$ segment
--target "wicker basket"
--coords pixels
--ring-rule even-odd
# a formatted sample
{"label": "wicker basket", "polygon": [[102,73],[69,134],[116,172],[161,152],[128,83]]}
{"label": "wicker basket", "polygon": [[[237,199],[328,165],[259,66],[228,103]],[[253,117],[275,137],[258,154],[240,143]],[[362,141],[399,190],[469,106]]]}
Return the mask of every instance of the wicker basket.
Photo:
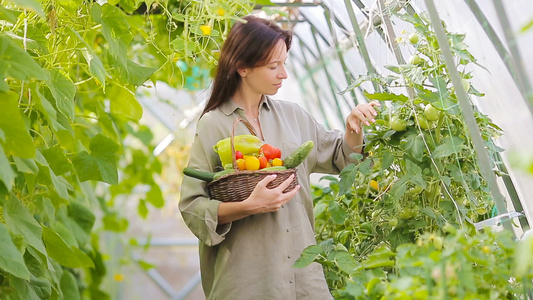
{"label": "wicker basket", "polygon": [[251,124],[242,118],[239,118],[234,121],[232,131],[231,130],[230,142],[232,154],[232,161],[235,172],[223,176],[210,182],[207,187],[211,198],[225,202],[235,202],[242,201],[249,197],[258,182],[267,176],[273,174],[277,175],[276,179],[275,179],[266,186],[269,188],[273,188],[278,186],[293,174],[295,175],[291,183],[283,192],[287,192],[293,189],[298,183],[296,169],[294,168],[276,171],[259,171],[239,170],[238,168],[235,156],[235,147],[234,142],[235,128],[239,122],[243,122],[252,134],[257,135]]}

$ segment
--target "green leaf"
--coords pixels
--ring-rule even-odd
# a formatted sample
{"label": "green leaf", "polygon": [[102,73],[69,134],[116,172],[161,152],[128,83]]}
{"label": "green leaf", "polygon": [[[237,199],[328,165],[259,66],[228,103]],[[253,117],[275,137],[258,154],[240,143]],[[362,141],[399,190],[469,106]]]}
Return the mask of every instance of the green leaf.
{"label": "green leaf", "polygon": [[34,218],[15,196],[11,196],[4,207],[3,215],[5,220],[5,223],[13,233],[21,235],[26,243],[30,245],[43,254],[47,254],[46,253],[41,237],[42,237],[42,229],[38,222]]}
{"label": "green leaf", "polygon": [[353,186],[358,170],[355,164],[350,164],[342,170],[340,174],[341,180],[339,184],[339,193],[340,195],[344,195],[349,192],[351,187]]}
{"label": "green leaf", "polygon": [[90,234],[94,224],[96,218],[92,211],[78,200],[73,200],[69,202],[68,210],[68,214],[71,219],[74,220],[85,233]]}
{"label": "green leaf", "polygon": [[8,0],[11,2],[17,5],[18,7],[30,10],[36,13],[41,17],[44,18],[45,16],[44,12],[40,3],[36,0]]}
{"label": "green leaf", "polygon": [[520,29],[520,32],[523,33],[527,31],[532,28],[533,28],[533,19],[530,21]]}
{"label": "green leaf", "polygon": [[18,18],[18,16],[22,13],[17,11],[7,9],[2,6],[0,6],[0,18],[1,20],[5,20],[12,24],[15,24]]}
{"label": "green leaf", "polygon": [[10,285],[14,287],[17,291],[19,298],[14,298],[16,299],[33,300],[41,300],[41,299],[36,293],[28,281],[23,279],[17,278],[11,278],[10,281]]}
{"label": "green leaf", "polygon": [[401,198],[403,196],[407,189],[408,185],[408,180],[409,180],[407,176],[403,176],[395,183],[394,183],[391,189],[391,193],[393,196],[393,200],[397,200]]}
{"label": "green leaf", "polygon": [[115,214],[108,214],[103,217],[102,220],[105,229],[108,230],[116,232],[123,232],[128,228],[129,224],[128,220],[120,217]]}
{"label": "green leaf", "polygon": [[110,101],[110,109],[112,114],[119,116],[124,116],[137,122],[141,119],[143,112],[143,108],[137,100],[134,93],[123,87],[118,85],[113,85],[108,89],[108,93],[106,94]]}
{"label": "green leaf", "polygon": [[15,173],[12,168],[10,163],[6,155],[2,146],[1,144],[0,147],[0,180],[3,182],[6,187],[8,191],[11,191],[12,185],[13,187],[15,177]]}
{"label": "green leaf", "polygon": [[43,277],[37,277],[33,275],[31,275],[30,284],[31,287],[35,293],[39,298],[40,299],[49,299],[52,293],[52,286],[50,282],[50,281]]}
{"label": "green leaf", "polygon": [[72,167],[69,161],[64,152],[64,149],[60,145],[56,145],[47,149],[43,149],[41,152],[43,156],[44,156],[50,167],[53,171],[55,175],[61,175],[70,171]]}
{"label": "green leaf", "polygon": [[395,262],[391,257],[395,257],[395,253],[390,250],[387,246],[381,245],[375,249],[372,253],[368,255],[368,259],[362,262],[365,268],[372,268],[387,267],[394,266]]}
{"label": "green leaf", "polygon": [[422,134],[410,134],[406,136],[402,142],[402,147],[406,152],[407,153],[415,159],[421,162],[424,158],[424,154],[425,146]]}
{"label": "green leaf", "polygon": [[317,258],[322,254],[323,250],[321,246],[319,245],[311,245],[304,249],[301,255],[295,262],[294,267],[297,268],[303,268],[311,264]]}
{"label": "green leaf", "polygon": [[365,91],[364,94],[367,98],[375,100],[386,101],[393,101],[406,102],[410,99],[408,97],[402,94],[386,93],[369,93]]}
{"label": "green leaf", "polygon": [[63,266],[72,268],[89,267],[94,268],[94,264],[92,260],[83,252],[77,248],[73,246],[69,247],[63,239],[56,232],[49,228],[43,225],[43,236],[46,246],[46,250],[49,256],[55,260]]}
{"label": "green leaf", "polygon": [[140,199],[138,206],[138,213],[144,220],[147,217],[149,212],[146,204],[146,200],[142,199]]}
{"label": "green leaf", "polygon": [[50,79],[46,81],[48,86],[55,100],[58,111],[70,120],[74,120],[74,100],[76,93],[76,87],[70,78],[65,74],[61,71],[56,69],[52,69],[50,73]]}
{"label": "green leaf", "polygon": [[24,261],[23,256],[19,251],[11,239],[8,229],[0,222],[0,245],[2,245],[2,255],[0,255],[0,269],[15,276],[26,280],[30,280],[30,273]]}
{"label": "green leaf", "polygon": [[389,168],[392,164],[394,160],[394,156],[391,152],[387,151],[386,150],[383,154],[382,163],[382,170],[385,170]]}
{"label": "green leaf", "polygon": [[80,292],[76,279],[69,270],[64,270],[60,280],[60,286],[61,292],[63,296],[63,299],[80,300]]}
{"label": "green leaf", "polygon": [[[33,78],[41,80],[44,80],[48,77],[43,69],[25,50],[20,47],[5,34],[0,34],[0,75],[6,76],[21,80],[26,80]],[[4,82],[3,78],[1,78],[0,82]]]}
{"label": "green leaf", "polygon": [[345,220],[346,220],[347,214],[346,210],[337,202],[332,200],[329,204],[329,209],[333,222],[337,224],[344,224]]}
{"label": "green leaf", "polygon": [[113,140],[101,134],[98,134],[90,140],[90,149],[91,153],[84,151],[78,153],[72,158],[72,162],[76,170],[80,181],[97,180],[112,184],[118,184],[118,176],[117,163],[118,157],[117,153],[120,145]]}
{"label": "green leaf", "polygon": [[148,192],[146,196],[148,201],[149,202],[157,208],[161,208],[164,206],[165,202],[163,195],[160,188],[157,184],[152,184],[151,186],[151,190]]}
{"label": "green leaf", "polygon": [[345,251],[340,251],[340,250],[335,252],[334,257],[335,264],[343,271],[349,274],[353,274],[358,271],[361,267],[359,263],[355,260],[349,252]]}
{"label": "green leaf", "polygon": [[122,82],[136,86],[143,85],[151,76],[157,69],[157,68],[143,66],[133,61],[128,59],[125,66],[119,65],[117,66],[117,70],[120,78]]}
{"label": "green leaf", "polygon": [[133,37],[130,30],[130,26],[123,11],[119,8],[107,3],[101,6],[99,5],[92,5],[91,10],[91,15],[95,21],[102,25],[101,31],[108,43],[111,55],[117,60],[118,66],[127,67],[127,48]]}
{"label": "green leaf", "polygon": [[13,157],[17,170],[20,172],[32,174],[37,174],[39,171],[39,169],[36,163],[35,164],[35,159],[26,159],[17,157]]}
{"label": "green leaf", "polygon": [[16,94],[12,92],[5,93],[0,91],[0,107],[2,108],[0,111],[0,129],[5,133],[5,140],[3,143],[4,150],[6,155],[12,155],[24,158],[33,158],[35,155],[35,149],[32,137],[30,135],[25,124],[22,114],[18,107],[18,98]]}
{"label": "green leaf", "polygon": [[458,153],[463,149],[465,148],[464,144],[465,140],[463,138],[456,136],[452,137],[447,137],[442,140],[442,144],[436,147],[435,149],[431,155],[433,158],[441,158],[449,156],[453,154]]}

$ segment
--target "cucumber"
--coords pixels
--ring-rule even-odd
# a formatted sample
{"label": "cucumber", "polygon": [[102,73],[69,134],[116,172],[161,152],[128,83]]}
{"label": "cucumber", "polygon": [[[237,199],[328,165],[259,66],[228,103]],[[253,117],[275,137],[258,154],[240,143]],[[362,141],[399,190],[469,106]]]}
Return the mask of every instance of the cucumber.
{"label": "cucumber", "polygon": [[305,142],[297,149],[283,160],[283,163],[286,168],[294,168],[301,164],[307,157],[310,153],[312,150],[314,146],[314,142],[311,140]]}
{"label": "cucumber", "polygon": [[269,167],[258,170],[261,171],[278,171],[285,170],[288,168],[284,166],[271,166],[273,167]]}
{"label": "cucumber", "polygon": [[198,179],[208,182],[214,180],[214,175],[215,177],[216,173],[201,171],[188,167],[185,167],[183,171],[184,175]]}

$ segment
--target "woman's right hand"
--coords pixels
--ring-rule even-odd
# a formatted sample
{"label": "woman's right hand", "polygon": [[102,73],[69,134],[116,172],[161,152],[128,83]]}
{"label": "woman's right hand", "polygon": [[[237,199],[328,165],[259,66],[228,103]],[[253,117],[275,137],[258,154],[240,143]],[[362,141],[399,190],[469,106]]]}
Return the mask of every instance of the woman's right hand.
{"label": "woman's right hand", "polygon": [[242,202],[247,206],[250,214],[255,214],[280,211],[281,206],[289,202],[296,194],[300,188],[300,185],[296,185],[293,189],[285,193],[282,192],[291,184],[295,175],[292,175],[281,183],[280,185],[274,188],[268,188],[267,185],[275,179],[276,174],[267,176],[258,182],[256,186],[248,198]]}

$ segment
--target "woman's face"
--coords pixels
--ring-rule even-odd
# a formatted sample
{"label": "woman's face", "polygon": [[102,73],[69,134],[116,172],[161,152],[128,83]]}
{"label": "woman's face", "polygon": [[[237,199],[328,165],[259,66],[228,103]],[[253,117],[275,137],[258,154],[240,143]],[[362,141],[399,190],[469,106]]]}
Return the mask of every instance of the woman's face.
{"label": "woman's face", "polygon": [[282,81],[287,78],[287,73],[285,67],[285,63],[288,55],[286,45],[283,40],[279,40],[272,50],[270,57],[266,65],[252,68],[242,69],[238,71],[242,78],[242,87],[248,90],[259,94],[270,95],[276,94],[282,85]]}

